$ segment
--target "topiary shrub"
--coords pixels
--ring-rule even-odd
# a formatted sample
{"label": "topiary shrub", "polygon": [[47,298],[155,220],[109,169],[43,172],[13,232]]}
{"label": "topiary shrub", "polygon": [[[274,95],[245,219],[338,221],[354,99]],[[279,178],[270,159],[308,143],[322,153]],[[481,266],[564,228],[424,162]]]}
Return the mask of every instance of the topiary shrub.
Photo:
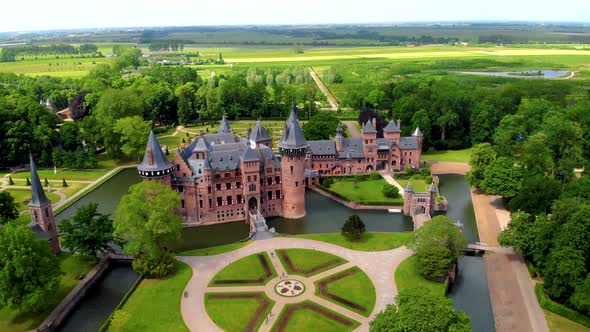
{"label": "topiary shrub", "polygon": [[49,183],[47,178],[45,178],[44,181],[44,186],[47,187],[49,186]]}
{"label": "topiary shrub", "polygon": [[11,176],[9,176],[8,181],[9,186],[10,185],[14,185],[14,182]]}
{"label": "topiary shrub", "polygon": [[68,185],[65,179],[66,178],[62,178],[62,187],[68,187]]}
{"label": "topiary shrub", "polygon": [[394,198],[399,196],[399,190],[396,186],[389,184],[385,184],[382,189],[382,192],[385,197]]}
{"label": "topiary shrub", "polygon": [[344,224],[341,229],[341,233],[347,240],[352,241],[356,241],[360,239],[366,230],[365,225],[358,215],[352,214],[347,220]]}
{"label": "topiary shrub", "polygon": [[175,260],[169,253],[165,253],[153,258],[147,255],[140,255],[136,256],[132,264],[133,269],[139,274],[147,278],[161,278],[166,276],[174,270],[175,266]]}
{"label": "topiary shrub", "polygon": [[31,186],[31,183],[28,177],[26,179],[26,186]]}
{"label": "topiary shrub", "polygon": [[377,172],[372,172],[369,177],[370,180],[377,180],[381,179],[381,175]]}

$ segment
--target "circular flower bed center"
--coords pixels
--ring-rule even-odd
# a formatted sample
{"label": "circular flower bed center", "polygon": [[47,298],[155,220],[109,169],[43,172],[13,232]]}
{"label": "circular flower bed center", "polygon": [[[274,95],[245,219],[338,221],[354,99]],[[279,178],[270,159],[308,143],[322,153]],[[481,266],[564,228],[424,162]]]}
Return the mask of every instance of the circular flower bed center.
{"label": "circular flower bed center", "polygon": [[297,296],[301,294],[305,291],[305,286],[299,281],[291,279],[287,279],[289,280],[284,280],[280,282],[275,286],[275,290],[279,295],[287,297],[292,297]]}

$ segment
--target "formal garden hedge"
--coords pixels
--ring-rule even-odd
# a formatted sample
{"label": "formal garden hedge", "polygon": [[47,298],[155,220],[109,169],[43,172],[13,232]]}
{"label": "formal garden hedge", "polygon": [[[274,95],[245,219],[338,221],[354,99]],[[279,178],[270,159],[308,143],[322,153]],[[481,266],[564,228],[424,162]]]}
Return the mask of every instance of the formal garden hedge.
{"label": "formal garden hedge", "polygon": [[562,304],[556,302],[550,299],[545,293],[542,284],[535,284],[535,293],[540,304],[543,309],[550,311],[566,318],[570,320],[590,328],[590,317],[583,314]]}

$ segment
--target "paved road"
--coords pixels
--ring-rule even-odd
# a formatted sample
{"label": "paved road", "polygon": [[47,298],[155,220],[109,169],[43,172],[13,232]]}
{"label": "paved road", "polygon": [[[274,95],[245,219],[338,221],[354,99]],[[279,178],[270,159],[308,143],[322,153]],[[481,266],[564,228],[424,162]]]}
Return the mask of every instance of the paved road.
{"label": "paved road", "polygon": [[348,131],[352,138],[361,138],[361,134],[359,130],[357,129],[356,125],[356,121],[344,121],[341,123],[345,124],[348,129]]}
{"label": "paved road", "polygon": [[[181,298],[181,308],[183,319],[191,331],[221,331],[207,315],[204,304],[204,296],[205,292],[214,290],[208,287],[209,281],[225,266],[243,257],[263,251],[270,252],[276,249],[287,248],[303,248],[324,251],[347,259],[349,263],[345,266],[340,266],[328,271],[309,278],[287,275],[287,277],[303,281],[307,288],[305,294],[294,298],[287,298],[274,295],[274,290],[270,291],[279,281],[278,277],[268,282],[266,286],[251,287],[250,290],[264,290],[267,295],[277,302],[272,309],[273,316],[269,325],[263,325],[262,332],[270,329],[281,309],[286,303],[299,302],[307,297],[311,298],[318,303],[358,321],[362,324],[356,331],[368,331],[370,320],[388,304],[392,303],[397,291],[394,280],[394,272],[398,265],[405,259],[411,255],[412,251],[404,247],[387,251],[373,252],[356,251],[323,242],[305,239],[285,238],[276,238],[268,240],[254,241],[246,246],[234,251],[214,256],[178,257],[178,259],[190,265],[193,270],[193,276],[185,288],[190,296]],[[362,269],[371,279],[375,287],[376,293],[376,301],[374,310],[370,317],[361,316],[339,306],[314,296],[313,281],[341,270],[355,265]],[[271,260],[280,275],[284,270],[275,254]],[[250,287],[241,287],[236,290],[247,291]],[[223,287],[224,291],[229,291],[231,287]]]}
{"label": "paved road", "polygon": [[336,98],[329,90],[324,84],[319,77],[312,67],[309,67],[309,69],[310,75],[322,93],[325,95],[330,106],[330,110],[337,110],[339,106],[338,100]]}

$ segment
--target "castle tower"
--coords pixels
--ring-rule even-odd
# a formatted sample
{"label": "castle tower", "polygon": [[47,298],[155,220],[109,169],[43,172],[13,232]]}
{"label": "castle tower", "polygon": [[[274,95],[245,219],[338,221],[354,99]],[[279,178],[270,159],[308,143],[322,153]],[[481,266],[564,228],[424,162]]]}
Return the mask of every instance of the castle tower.
{"label": "castle tower", "polygon": [[367,121],[365,125],[363,126],[361,134],[362,138],[363,150],[365,158],[365,164],[366,170],[376,170],[377,148],[377,140],[376,119],[372,119]]}
{"label": "castle tower", "polygon": [[229,134],[233,133],[233,132],[225,115],[226,114],[224,114],[221,121],[220,122],[220,127],[218,131],[218,134]]}
{"label": "castle tower", "polygon": [[142,162],[137,167],[140,176],[146,180],[157,180],[167,185],[171,185],[171,177],[174,170],[174,166],[166,157],[153,131],[150,131],[149,139],[146,146],[146,150]]}
{"label": "castle tower", "polygon": [[290,115],[285,125],[284,133],[278,145],[281,156],[281,170],[283,201],[283,217],[290,219],[295,219],[304,217],[306,213],[305,206],[305,158],[308,146],[298,121],[296,110],[296,106],[293,104]]}
{"label": "castle tower", "polygon": [[344,138],[342,124],[339,122],[336,132],[335,141],[336,147],[336,151],[338,152],[342,150],[343,140]]}
{"label": "castle tower", "polygon": [[404,198],[403,213],[408,216],[411,215],[411,211],[413,202],[412,202],[414,194],[414,190],[412,186],[408,180],[408,183],[405,188],[404,191]]}
{"label": "castle tower", "polygon": [[387,139],[395,141],[398,144],[400,140],[401,130],[399,127],[399,119],[397,126],[393,118],[383,130],[384,134],[384,138]]}
{"label": "castle tower", "polygon": [[51,202],[46,196],[42,186],[31,154],[30,156],[31,185],[32,197],[29,206],[32,221],[28,226],[40,237],[47,238],[54,253],[57,254],[61,251],[53,212]]}
{"label": "castle tower", "polygon": [[257,119],[255,126],[253,130],[249,132],[249,138],[250,142],[254,142],[256,144],[254,145],[262,144],[268,147],[272,148],[272,137],[268,134],[267,130],[263,127],[261,121]]}
{"label": "castle tower", "polygon": [[[258,177],[260,174],[260,163],[261,159],[257,151],[248,145],[240,158],[240,168],[242,172],[242,182],[244,185],[244,211],[258,211],[262,205],[260,199],[260,179]],[[246,212],[246,219],[247,221],[250,215]]]}
{"label": "castle tower", "polygon": [[416,127],[415,131],[412,134],[413,137],[416,137],[420,151],[422,149],[423,137],[423,135],[419,127]]}

